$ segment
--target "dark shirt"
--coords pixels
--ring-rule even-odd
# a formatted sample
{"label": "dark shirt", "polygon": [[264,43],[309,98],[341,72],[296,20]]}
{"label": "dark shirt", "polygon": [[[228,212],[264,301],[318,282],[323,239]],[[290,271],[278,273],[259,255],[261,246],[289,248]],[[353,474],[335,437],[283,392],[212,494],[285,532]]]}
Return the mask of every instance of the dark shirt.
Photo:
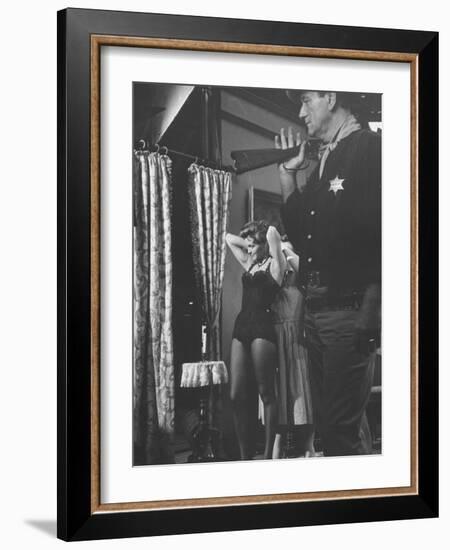
{"label": "dark shirt", "polygon": [[358,130],[341,140],[327,158],[322,176],[319,179],[319,165],[312,173],[304,189],[293,191],[282,208],[282,219],[289,239],[300,256],[300,277],[302,284],[306,284],[308,271],[320,271],[320,282],[334,290],[363,290],[368,284],[381,282],[381,136],[369,130]]}

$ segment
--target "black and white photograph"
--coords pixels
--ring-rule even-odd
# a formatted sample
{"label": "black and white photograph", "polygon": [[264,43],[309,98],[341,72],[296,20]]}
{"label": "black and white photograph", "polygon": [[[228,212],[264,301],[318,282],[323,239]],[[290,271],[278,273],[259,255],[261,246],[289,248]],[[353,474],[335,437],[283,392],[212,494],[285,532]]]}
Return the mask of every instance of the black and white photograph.
{"label": "black and white photograph", "polygon": [[132,93],[133,129],[132,166],[133,204],[133,347],[133,466],[282,459],[321,460],[331,457],[383,454],[381,313],[382,193],[382,94],[341,90],[317,90],[300,81],[297,89],[218,86],[185,83],[175,84],[135,81]]}

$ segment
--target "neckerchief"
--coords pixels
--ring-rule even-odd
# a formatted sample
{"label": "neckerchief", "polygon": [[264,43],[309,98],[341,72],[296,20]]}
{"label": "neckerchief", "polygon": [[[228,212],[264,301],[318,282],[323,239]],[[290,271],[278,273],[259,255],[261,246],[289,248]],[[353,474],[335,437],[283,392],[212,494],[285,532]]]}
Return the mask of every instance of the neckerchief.
{"label": "neckerchief", "polygon": [[341,126],[338,130],[335,135],[331,141],[327,143],[323,143],[319,148],[318,154],[320,161],[319,174],[319,178],[321,178],[324,169],[325,163],[329,155],[336,147],[341,140],[348,136],[352,133],[360,129],[361,126],[353,115],[349,115]]}

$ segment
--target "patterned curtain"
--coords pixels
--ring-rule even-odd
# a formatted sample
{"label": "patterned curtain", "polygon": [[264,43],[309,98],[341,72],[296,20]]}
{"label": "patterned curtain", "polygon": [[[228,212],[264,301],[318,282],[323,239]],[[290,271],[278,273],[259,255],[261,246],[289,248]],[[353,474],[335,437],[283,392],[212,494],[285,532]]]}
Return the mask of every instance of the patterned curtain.
{"label": "patterned curtain", "polygon": [[231,173],[215,170],[192,164],[189,169],[189,189],[191,228],[193,244],[194,267],[198,287],[201,294],[203,321],[206,331],[205,360],[217,360],[221,357],[219,322],[221,302],[221,294],[224,270],[225,254],[225,236],[232,188],[231,183]]}
{"label": "patterned curtain", "polygon": [[133,434],[134,438],[134,464],[144,464],[173,462],[169,436],[174,432],[174,397],[175,393],[172,324],[172,271],[171,248],[171,161],[168,156],[146,151],[136,151],[134,165],[134,386]]}

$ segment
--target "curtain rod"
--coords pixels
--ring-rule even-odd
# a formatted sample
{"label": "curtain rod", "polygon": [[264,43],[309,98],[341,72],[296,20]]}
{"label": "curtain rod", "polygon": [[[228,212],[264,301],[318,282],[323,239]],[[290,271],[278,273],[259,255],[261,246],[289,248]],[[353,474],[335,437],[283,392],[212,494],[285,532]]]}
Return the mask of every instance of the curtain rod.
{"label": "curtain rod", "polygon": [[140,139],[138,143],[138,150],[142,151],[146,150],[150,152],[163,152],[167,155],[169,154],[181,156],[192,160],[196,164],[212,167],[221,170],[235,172],[235,168],[232,166],[221,166],[218,162],[214,161],[197,156],[172,149],[170,149],[166,146],[161,146],[157,143],[153,146],[149,144],[144,139]]}

